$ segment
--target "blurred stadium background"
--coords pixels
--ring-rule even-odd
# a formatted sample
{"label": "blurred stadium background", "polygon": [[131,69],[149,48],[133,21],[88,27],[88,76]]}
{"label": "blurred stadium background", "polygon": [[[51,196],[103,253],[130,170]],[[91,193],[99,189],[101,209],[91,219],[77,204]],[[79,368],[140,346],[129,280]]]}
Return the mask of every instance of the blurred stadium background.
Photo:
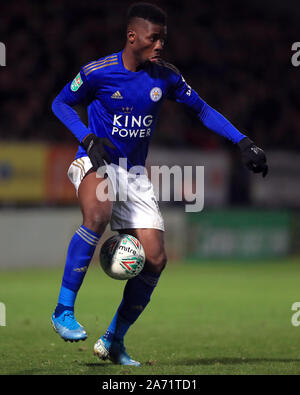
{"label": "blurred stadium background", "polygon": [[[242,166],[237,148],[222,138],[207,130],[181,106],[169,102],[165,103],[151,148],[147,165],[194,165],[205,166],[205,209],[199,213],[184,213],[184,202],[162,202],[161,207],[166,223],[166,244],[171,261],[222,259],[273,259],[297,256],[300,252],[300,157],[299,153],[300,143],[300,69],[291,64],[291,45],[300,39],[298,18],[300,9],[296,1],[235,1],[165,1],[154,2],[167,10],[169,16],[168,37],[165,58],[179,68],[187,81],[203,98],[266,151],[271,172],[266,179],[251,174]],[[75,138],[51,113],[52,100],[68,81],[73,79],[83,64],[122,49],[125,38],[124,21],[129,1],[102,1],[20,0],[1,3],[0,39],[6,46],[6,67],[0,67],[0,206],[0,268],[28,265],[63,265],[68,242],[81,220],[73,188],[65,175],[77,149]]]}

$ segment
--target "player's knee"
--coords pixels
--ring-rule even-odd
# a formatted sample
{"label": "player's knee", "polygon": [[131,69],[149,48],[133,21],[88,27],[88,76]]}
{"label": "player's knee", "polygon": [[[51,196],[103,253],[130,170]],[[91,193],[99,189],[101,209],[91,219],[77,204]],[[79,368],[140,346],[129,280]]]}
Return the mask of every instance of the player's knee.
{"label": "player's knee", "polygon": [[164,269],[167,263],[167,257],[165,251],[164,251],[159,254],[160,255],[154,256],[147,256],[147,264],[149,269],[153,272],[157,273],[161,273]]}
{"label": "player's knee", "polygon": [[88,229],[92,230],[97,233],[102,233],[105,231],[106,227],[110,221],[111,216],[110,212],[101,211],[94,209],[89,209],[84,212],[83,217],[83,223]]}

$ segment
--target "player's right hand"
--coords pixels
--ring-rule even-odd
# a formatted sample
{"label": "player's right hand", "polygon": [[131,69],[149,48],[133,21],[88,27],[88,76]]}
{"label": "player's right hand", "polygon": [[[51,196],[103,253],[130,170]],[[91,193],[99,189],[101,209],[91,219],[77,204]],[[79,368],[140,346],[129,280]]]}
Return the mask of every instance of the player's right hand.
{"label": "player's right hand", "polygon": [[82,140],[80,144],[86,151],[90,159],[93,166],[96,171],[100,167],[105,166],[105,160],[107,164],[111,163],[109,156],[105,150],[104,146],[107,146],[112,149],[116,148],[111,142],[108,138],[101,138],[92,133],[90,133]]}

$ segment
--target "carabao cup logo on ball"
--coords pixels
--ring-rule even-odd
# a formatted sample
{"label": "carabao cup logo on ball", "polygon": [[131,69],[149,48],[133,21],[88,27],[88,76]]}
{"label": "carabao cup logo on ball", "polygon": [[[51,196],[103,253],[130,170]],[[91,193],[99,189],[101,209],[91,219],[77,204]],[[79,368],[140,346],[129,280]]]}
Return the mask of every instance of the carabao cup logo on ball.
{"label": "carabao cup logo on ball", "polygon": [[160,100],[162,96],[162,90],[158,87],[154,87],[150,92],[150,97],[152,101],[156,102]]}

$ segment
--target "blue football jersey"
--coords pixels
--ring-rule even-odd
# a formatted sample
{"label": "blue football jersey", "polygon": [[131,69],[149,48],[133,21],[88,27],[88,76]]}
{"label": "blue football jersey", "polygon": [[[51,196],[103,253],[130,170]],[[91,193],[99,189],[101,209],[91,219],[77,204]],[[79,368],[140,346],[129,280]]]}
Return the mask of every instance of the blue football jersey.
{"label": "blue football jersey", "polygon": [[[159,63],[147,63],[145,67],[135,72],[127,70],[123,65],[122,51],[89,63],[83,67],[73,81],[67,84],[54,101],[52,108],[55,113],[75,135],[80,142],[88,133],[93,133],[99,137],[106,137],[115,145],[115,150],[105,147],[111,159],[112,163],[119,164],[119,158],[126,158],[128,169],[134,166],[144,166],[146,159],[150,142],[156,126],[159,112],[164,99],[170,99],[187,105],[193,110],[203,122],[208,121],[206,126],[236,142],[245,137],[222,116],[210,107],[198,95],[186,82],[178,70],[170,64],[163,61]],[[83,124],[75,111],[69,108],[79,103],[87,105],[88,113],[88,128]],[[75,159],[88,155],[80,145]]]}

